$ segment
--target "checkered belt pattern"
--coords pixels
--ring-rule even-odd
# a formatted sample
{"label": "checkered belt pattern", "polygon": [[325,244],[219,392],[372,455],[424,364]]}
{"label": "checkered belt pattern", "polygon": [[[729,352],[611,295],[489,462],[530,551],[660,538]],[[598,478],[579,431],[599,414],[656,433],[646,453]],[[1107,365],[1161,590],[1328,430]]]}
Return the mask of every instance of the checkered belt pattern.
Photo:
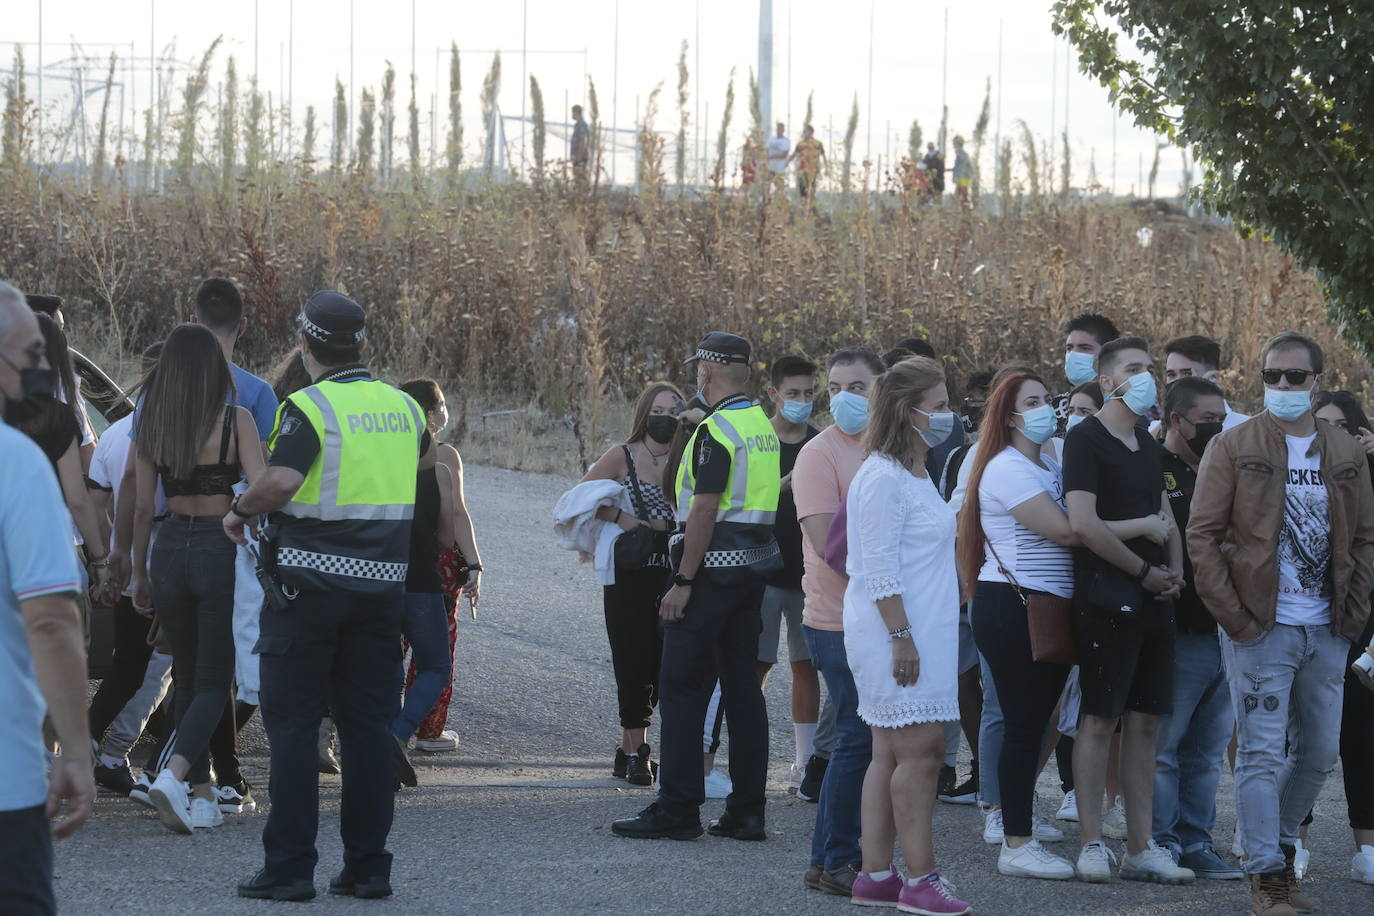
{"label": "checkered belt pattern", "polygon": [[277,565],[284,567],[294,567],[310,569],[323,573],[346,577],[384,581],[402,582],[406,579],[408,564],[374,561],[344,556],[323,554],[292,548],[281,548],[277,554]]}
{"label": "checkered belt pattern", "polygon": [[775,541],[762,546],[753,548],[732,550],[712,551],[706,553],[702,563],[703,567],[714,568],[748,566],[769,558],[779,553],[779,548]]}

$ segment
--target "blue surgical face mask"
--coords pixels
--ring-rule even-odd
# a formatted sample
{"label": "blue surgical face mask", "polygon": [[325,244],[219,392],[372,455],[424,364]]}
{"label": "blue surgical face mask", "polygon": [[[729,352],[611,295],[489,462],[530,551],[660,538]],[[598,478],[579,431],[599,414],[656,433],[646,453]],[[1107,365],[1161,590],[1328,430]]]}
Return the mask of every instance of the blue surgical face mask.
{"label": "blue surgical face mask", "polygon": [[1042,444],[1053,436],[1057,421],[1053,407],[1047,403],[1038,407],[1016,414],[1022,418],[1023,424],[1022,431],[1025,436],[1037,445]]}
{"label": "blue surgical face mask", "polygon": [[1264,396],[1264,407],[1277,418],[1286,421],[1295,421],[1312,409],[1312,390],[1285,390],[1266,388]]}
{"label": "blue surgical face mask", "polygon": [[1085,416],[1076,414],[1069,417],[1066,423],[1066,431],[1072,429],[1086,418]]}
{"label": "blue surgical face mask", "polygon": [[847,435],[854,436],[863,430],[867,423],[869,408],[869,399],[864,396],[844,391],[830,396],[830,411],[838,427]]}
{"label": "blue surgical face mask", "polygon": [[1065,358],[1065,374],[1070,384],[1076,386],[1094,380],[1096,376],[1095,361],[1094,355],[1077,351],[1070,351]]}
{"label": "blue surgical face mask", "polygon": [[933,447],[940,445],[948,439],[953,431],[956,420],[956,415],[952,412],[929,413],[919,408],[911,408],[915,411],[927,417],[929,426],[925,429],[913,426],[928,446]]}
{"label": "blue surgical face mask", "polygon": [[812,402],[789,401],[785,400],[779,409],[781,416],[789,423],[798,424],[806,422],[811,417],[813,406]]}
{"label": "blue surgical face mask", "polygon": [[1157,399],[1157,387],[1153,376],[1147,372],[1142,372],[1132,376],[1125,382],[1112,392],[1111,397],[1119,397],[1115,392],[1126,386],[1126,392],[1119,396],[1129,409],[1139,416],[1144,416],[1155,406]]}

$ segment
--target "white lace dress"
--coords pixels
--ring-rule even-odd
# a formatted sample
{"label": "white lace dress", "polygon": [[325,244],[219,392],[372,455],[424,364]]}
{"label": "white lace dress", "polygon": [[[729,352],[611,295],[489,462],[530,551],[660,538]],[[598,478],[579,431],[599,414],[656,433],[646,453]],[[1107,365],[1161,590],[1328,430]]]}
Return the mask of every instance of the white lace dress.
{"label": "white lace dress", "polygon": [[[876,453],[867,458],[851,484],[847,499],[849,581],[845,594],[843,623],[846,653],[858,691],[858,715],[872,726],[899,727],[916,723],[959,719],[957,676],[959,607],[955,554],[956,517],[927,477],[917,477],[891,459]],[[920,673],[915,686],[901,687],[892,675],[892,640],[875,603],[878,599],[900,594],[920,659]]]}

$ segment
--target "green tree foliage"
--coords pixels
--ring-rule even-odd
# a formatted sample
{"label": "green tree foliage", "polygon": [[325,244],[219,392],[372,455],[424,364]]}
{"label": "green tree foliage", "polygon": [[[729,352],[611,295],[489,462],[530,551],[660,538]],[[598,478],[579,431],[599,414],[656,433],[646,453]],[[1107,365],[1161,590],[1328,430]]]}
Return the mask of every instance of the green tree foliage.
{"label": "green tree foliage", "polygon": [[31,103],[26,94],[25,70],[23,45],[15,44],[13,75],[7,79],[5,86],[5,106],[3,118],[3,143],[0,147],[0,165],[13,176],[17,177],[25,160],[28,131],[29,111]]}
{"label": "green tree foliage", "polygon": [[188,188],[191,184],[197,146],[197,129],[200,109],[208,83],[208,73],[211,60],[221,40],[218,36],[205,52],[196,68],[188,75],[183,91],[183,106],[179,120],[179,137],[175,167],[177,180]]}
{"label": "green tree foliage", "polygon": [[103,99],[99,123],[97,140],[92,170],[92,181],[97,184],[103,183],[106,165],[109,112],[114,77],[117,60],[115,53],[111,51],[107,76],[104,84]]}
{"label": "green tree foliage", "polygon": [[717,150],[716,163],[712,175],[712,181],[719,188],[724,180],[726,155],[728,143],[728,131],[732,116],[735,97],[734,88],[735,69],[732,68],[727,85],[725,104],[720,129],[717,140]]}
{"label": "green tree foliage", "polygon": [[386,69],[383,75],[381,94],[381,114],[380,121],[381,133],[379,141],[379,171],[384,184],[389,183],[393,166],[393,146],[395,130],[395,70],[390,61],[386,61]]}
{"label": "green tree foliage", "polygon": [[238,82],[235,58],[232,55],[228,58],[220,108],[219,140],[221,173],[221,191],[227,194],[233,186],[237,162],[238,130]]}
{"label": "green tree foliage", "polygon": [[499,141],[497,129],[494,120],[501,79],[501,63],[499,51],[494,56],[491,66],[484,80],[481,92],[481,106],[484,134],[486,138],[484,146],[484,168],[489,173],[495,167],[496,157],[496,145]]}
{"label": "green tree foliage", "polygon": [[244,116],[244,163],[245,173],[249,176],[256,176],[263,167],[266,156],[267,144],[264,132],[265,103],[263,94],[259,89],[256,77],[251,77],[249,81],[249,89]]}
{"label": "green tree foliage", "polygon": [[690,75],[687,65],[688,42],[684,39],[681,44],[680,54],[678,62],[678,75],[677,96],[679,115],[679,126],[676,142],[675,175],[677,186],[681,188],[685,181],[687,132],[689,124],[688,104],[689,96],[688,88]]}
{"label": "green tree foliage", "polygon": [[356,155],[356,160],[359,171],[366,176],[370,170],[373,156],[375,129],[375,100],[371,89],[364,88],[361,92],[361,99],[359,109],[359,120]]}
{"label": "green tree foliage", "polygon": [[456,182],[462,159],[462,143],[463,135],[461,93],[461,72],[459,51],[455,42],[451,42],[449,77],[449,133],[446,154],[448,170],[448,179],[451,187]]}
{"label": "green tree foliage", "polygon": [[304,123],[304,136],[302,152],[302,161],[308,169],[314,159],[314,149],[317,138],[316,113],[313,105],[307,105]]}
{"label": "green tree foliage", "polygon": [[[1173,144],[1192,149],[1205,174],[1193,193],[1217,212],[1235,220],[1245,229],[1267,232],[1320,278],[1330,314],[1349,341],[1367,356],[1374,356],[1374,104],[1374,4],[1367,2],[1296,2],[1285,0],[1056,0],[1053,9],[1055,31],[1068,36],[1078,50],[1081,67],[1107,87],[1115,104],[1143,128],[1162,134]],[[1132,50],[1119,47],[1122,33],[1136,45]]]}
{"label": "green tree foliage", "polygon": [[913,119],[908,134],[908,156],[912,163],[920,162],[923,154],[923,132],[918,120]]}
{"label": "green tree foliage", "polygon": [[344,160],[344,151],[347,147],[348,125],[348,106],[343,83],[336,77],[336,88],[334,102],[334,135],[331,153],[331,168],[337,170],[342,168]]}
{"label": "green tree foliage", "polygon": [[535,169],[535,181],[542,183],[545,170],[546,126],[544,102],[541,89],[535,76],[531,73],[529,86],[531,113],[533,122],[532,141]]}
{"label": "green tree foliage", "polygon": [[409,169],[412,187],[412,192],[418,196],[422,187],[420,138],[419,113],[417,98],[416,75],[411,72],[410,77],[411,90],[408,111],[408,147]]}
{"label": "green tree foliage", "polygon": [[856,136],[859,118],[859,106],[856,92],[853,99],[852,107],[843,141],[843,161],[841,177],[841,190],[847,192],[851,189],[851,175],[853,144]]}

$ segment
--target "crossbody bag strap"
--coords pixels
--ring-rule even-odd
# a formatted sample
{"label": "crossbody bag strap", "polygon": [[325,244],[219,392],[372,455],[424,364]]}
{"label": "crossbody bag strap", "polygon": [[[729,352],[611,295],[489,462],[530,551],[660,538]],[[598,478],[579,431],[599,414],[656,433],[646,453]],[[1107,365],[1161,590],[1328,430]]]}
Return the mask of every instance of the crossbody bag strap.
{"label": "crossbody bag strap", "polygon": [[631,500],[637,516],[644,522],[648,522],[644,505],[643,498],[632,452],[628,444],[624,444],[622,448],[626,457],[628,472],[628,476],[631,486]]}
{"label": "crossbody bag strap", "polygon": [[1017,581],[1014,575],[1007,570],[996,550],[991,539],[984,534],[984,542],[988,550],[990,550],[997,565],[999,571],[1008,581],[1016,592],[1024,606],[1028,607],[1028,599],[1024,591]]}

